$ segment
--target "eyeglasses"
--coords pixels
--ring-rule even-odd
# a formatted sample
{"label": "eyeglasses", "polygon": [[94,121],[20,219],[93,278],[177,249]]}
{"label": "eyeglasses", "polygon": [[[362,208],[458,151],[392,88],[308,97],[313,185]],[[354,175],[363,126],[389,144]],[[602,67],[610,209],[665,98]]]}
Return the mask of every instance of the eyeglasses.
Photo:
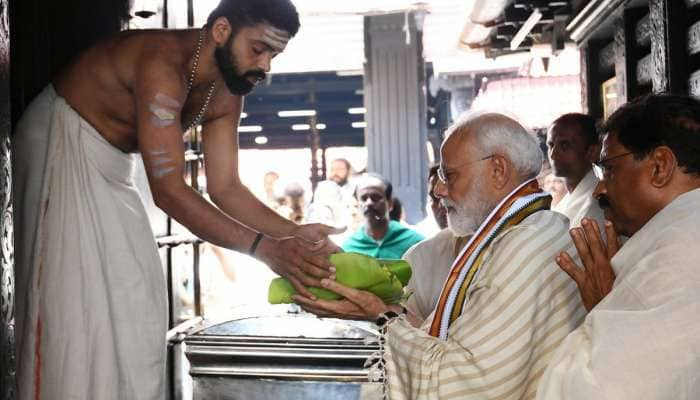
{"label": "eyeglasses", "polygon": [[493,153],[492,155],[487,156],[480,159],[471,161],[458,165],[454,167],[449,170],[445,170],[441,165],[437,170],[437,174],[438,178],[443,184],[447,185],[448,181],[447,179],[450,174],[454,171],[465,166],[494,157]]}
{"label": "eyeglasses", "polygon": [[609,167],[606,165],[609,161],[632,154],[634,153],[630,151],[630,152],[623,153],[618,155],[606,158],[593,163],[592,167],[594,174],[599,180],[603,180],[608,171]]}

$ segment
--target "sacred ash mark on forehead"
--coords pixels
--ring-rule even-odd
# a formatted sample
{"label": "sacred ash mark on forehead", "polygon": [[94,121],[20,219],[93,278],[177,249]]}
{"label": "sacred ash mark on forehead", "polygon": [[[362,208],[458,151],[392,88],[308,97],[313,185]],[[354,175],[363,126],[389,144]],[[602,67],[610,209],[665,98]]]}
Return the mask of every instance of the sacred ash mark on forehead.
{"label": "sacred ash mark on forehead", "polygon": [[263,34],[262,41],[271,47],[274,51],[281,52],[286,48],[286,46],[290,39],[290,35],[287,31],[273,27],[267,23],[264,28]]}

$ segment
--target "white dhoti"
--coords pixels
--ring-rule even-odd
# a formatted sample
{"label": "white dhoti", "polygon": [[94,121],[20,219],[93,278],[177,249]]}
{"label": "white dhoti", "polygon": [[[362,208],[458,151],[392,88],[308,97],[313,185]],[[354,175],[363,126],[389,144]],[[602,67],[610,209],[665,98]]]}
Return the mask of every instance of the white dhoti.
{"label": "white dhoti", "polygon": [[16,303],[18,381],[19,399],[103,400],[163,399],[165,391],[165,368],[167,313],[165,281],[155,242],[144,207],[132,180],[133,157],[120,151],[111,145],[49,86],[30,105],[17,126],[13,139],[14,206],[16,221]]}

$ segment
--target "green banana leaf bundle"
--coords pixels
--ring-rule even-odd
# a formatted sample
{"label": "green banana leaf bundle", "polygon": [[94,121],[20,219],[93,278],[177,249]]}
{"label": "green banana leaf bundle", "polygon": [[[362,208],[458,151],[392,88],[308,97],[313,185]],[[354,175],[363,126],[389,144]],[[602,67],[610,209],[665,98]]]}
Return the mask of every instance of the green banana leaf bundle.
{"label": "green banana leaf bundle", "polygon": [[[336,267],[336,281],[346,286],[371,292],[378,296],[387,304],[396,304],[403,298],[403,287],[409,282],[412,272],[410,265],[405,260],[398,260],[378,259],[358,253],[338,253],[330,256],[330,262]],[[270,284],[268,292],[268,301],[272,304],[293,303],[291,296],[297,293],[289,281],[284,278],[274,278]],[[309,287],[310,291],[320,299],[331,300],[340,300],[342,296],[326,289],[313,287]]]}

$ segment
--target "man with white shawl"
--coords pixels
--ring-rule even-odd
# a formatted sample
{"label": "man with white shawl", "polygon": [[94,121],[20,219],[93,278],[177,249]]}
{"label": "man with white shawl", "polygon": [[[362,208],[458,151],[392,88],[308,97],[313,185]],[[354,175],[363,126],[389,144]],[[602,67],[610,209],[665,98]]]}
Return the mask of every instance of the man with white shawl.
{"label": "man with white shawl", "polygon": [[592,163],[597,160],[600,150],[599,138],[594,119],[590,116],[578,113],[569,113],[561,116],[554,121],[548,131],[547,136],[548,155],[553,174],[557,177],[565,178],[567,193],[552,209],[565,215],[569,220],[571,228],[580,226],[582,219],[586,217],[594,219],[602,225],[604,219],[602,210],[592,196],[593,191],[598,182],[591,167]]}
{"label": "man with white shawl", "polygon": [[[605,245],[594,221],[584,219],[583,228],[572,229],[572,234],[584,268],[578,267],[568,254],[561,254],[557,260],[578,284],[586,308],[590,310],[583,324],[568,336],[556,353],[542,379],[537,394],[539,400],[629,399],[640,400],[695,400],[700,398],[700,255],[700,102],[686,96],[652,95],[624,105],[611,116],[604,126],[605,136],[601,155],[596,167],[601,179],[594,194],[605,211],[607,241]],[[615,230],[630,238],[619,250]]]}
{"label": "man with white shawl", "polygon": [[[303,286],[319,285],[318,278],[333,276],[327,255],[338,248],[325,239],[334,230],[322,225],[297,225],[280,217],[254,197],[238,178],[238,128],[244,95],[266,76],[272,58],[281,52],[300,26],[297,11],[288,0],[222,0],[202,29],[121,32],[80,54],[30,105],[17,125],[13,138],[14,208],[16,212],[16,282],[18,399],[125,400],[162,399],[165,392],[165,364],[167,315],[165,278],[147,216],[132,180],[133,152],[141,152],[155,204],[199,237],[216,245],[256,255],[278,273],[288,278],[300,292],[312,296]],[[202,125],[202,145],[212,205],[184,182],[183,131]]]}
{"label": "man with white shawl", "polygon": [[339,301],[310,301],[298,296],[297,301],[313,312],[330,313],[375,320],[382,330],[382,361],[377,365],[386,376],[386,395],[392,399],[429,399],[433,400],[468,399],[529,399],[534,397],[539,379],[554,350],[567,334],[579,324],[584,315],[575,285],[554,262],[555,255],[574,247],[567,235],[568,223],[563,215],[548,210],[552,197],[540,189],[535,178],[541,166],[542,155],[536,140],[518,122],[499,114],[483,114],[461,120],[453,126],[441,149],[442,158],[436,194],[443,199],[448,211],[448,223],[460,236],[475,232],[454,262],[432,316],[419,328],[415,316],[398,305],[387,305],[371,293],[347,288],[331,280],[321,280],[323,287],[336,291],[347,299]]}

